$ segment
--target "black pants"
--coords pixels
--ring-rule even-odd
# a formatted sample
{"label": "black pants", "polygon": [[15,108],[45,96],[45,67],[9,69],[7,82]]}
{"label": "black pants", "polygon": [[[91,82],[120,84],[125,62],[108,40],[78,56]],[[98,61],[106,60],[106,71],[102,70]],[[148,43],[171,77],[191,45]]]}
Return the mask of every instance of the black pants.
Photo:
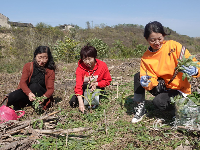
{"label": "black pants", "polygon": [[[169,109],[173,106],[169,103],[171,102],[170,97],[174,97],[181,94],[179,91],[170,89],[166,91],[155,96],[155,98],[153,100],[153,104],[156,106],[161,110],[164,110]],[[134,101],[139,102],[141,102],[145,100],[144,97],[145,99],[145,89],[141,86],[140,81],[140,72],[139,72],[134,75]],[[150,93],[152,92],[150,91],[149,91]]]}
{"label": "black pants", "polygon": [[[9,94],[8,98],[8,102],[7,106],[9,106],[13,105],[15,110],[18,110],[26,106],[31,106],[32,104],[32,103],[29,99],[27,95],[21,90],[23,89],[19,89],[14,91],[10,93]],[[39,97],[44,95],[43,94],[46,92],[46,89],[41,86],[41,85],[37,83],[32,83],[34,84],[29,85],[29,88],[33,94],[36,94],[34,95]]]}

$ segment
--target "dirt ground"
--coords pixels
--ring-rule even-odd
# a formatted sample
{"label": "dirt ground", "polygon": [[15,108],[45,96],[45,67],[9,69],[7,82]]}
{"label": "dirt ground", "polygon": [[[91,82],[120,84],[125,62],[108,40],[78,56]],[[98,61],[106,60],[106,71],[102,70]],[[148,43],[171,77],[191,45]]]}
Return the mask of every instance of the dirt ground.
{"label": "dirt ground", "polygon": [[[61,62],[57,62],[59,63],[56,63],[57,68],[56,72],[55,89],[54,96],[55,102],[54,107],[53,107],[49,110],[52,111],[58,107],[65,109],[70,109],[69,105],[69,101],[70,97],[74,92],[75,80],[75,71],[77,67],[78,63],[68,63],[68,64]],[[120,82],[120,84],[122,84],[126,82],[132,82],[134,77],[134,74],[139,71],[140,63],[140,58],[132,58],[130,59],[119,60],[115,60],[107,59],[103,60],[107,65],[110,72],[112,78],[112,82],[110,86],[107,88],[115,88],[116,82]],[[17,87],[21,77],[21,71],[17,73],[7,74],[9,73],[0,73],[0,99],[2,100],[5,95],[15,90]],[[195,79],[191,81],[193,85],[193,90],[196,90],[197,87],[199,82],[199,79]],[[33,109],[29,109],[25,111],[27,114],[32,113],[26,116],[32,117],[31,116],[33,113]],[[199,62],[200,60],[200,55],[195,56]],[[148,100],[151,96],[147,95],[146,99]]]}
{"label": "dirt ground", "polygon": [[[55,86],[54,99],[55,101],[54,106],[45,112],[47,114],[52,112],[56,110],[58,110],[58,108],[65,109],[70,112],[72,109],[69,105],[70,95],[74,94],[75,78],[75,71],[77,67],[77,63],[71,63],[67,64],[60,62],[56,64],[57,66],[56,75]],[[109,69],[111,76],[113,80],[110,86],[106,88],[112,90],[116,90],[116,83],[120,83],[122,85],[125,83],[131,83],[133,82],[134,74],[138,72],[139,71],[140,63],[140,59],[138,58],[131,58],[133,59],[115,60],[103,60],[107,65]],[[5,73],[0,73],[0,95],[1,101],[5,95],[16,89],[20,80],[21,76],[21,70],[20,72],[11,74]],[[26,114],[23,118],[23,120],[30,120],[39,117],[35,113],[32,107],[27,107],[24,109],[26,113]],[[131,120],[133,116],[133,112],[131,111],[132,112],[127,112],[123,114],[124,121],[132,122],[131,121]],[[115,111],[116,108],[112,107],[113,110],[109,110],[107,118],[108,117],[111,121],[113,121],[112,112],[109,117],[109,112]],[[150,100],[152,96],[147,94],[146,96],[146,100]],[[194,80],[194,84],[199,85],[196,81],[198,80]],[[151,113],[149,113],[149,120],[151,120]],[[197,60],[199,60],[200,56],[196,56]],[[156,112],[152,111],[153,115],[157,114]],[[111,103],[115,103],[113,100]],[[121,105],[117,105],[118,108]],[[108,147],[107,147],[107,149],[112,149]],[[129,142],[129,140],[131,139],[127,138]],[[132,95],[134,94],[133,92]],[[150,109],[152,108],[147,108]]]}
{"label": "dirt ground", "polygon": [[[54,95],[55,103],[54,107],[49,110],[51,111],[57,107],[64,108],[70,108],[68,103],[71,95],[74,93],[75,79],[75,71],[77,67],[78,63],[68,63],[68,64],[61,62],[56,63],[56,67],[57,65],[55,84],[55,90]],[[122,84],[126,82],[132,82],[134,77],[134,74],[138,72],[139,71],[140,63],[140,58],[131,58],[133,59],[115,60],[107,59],[103,60],[107,65],[110,72],[112,78],[112,82],[110,86],[107,88],[115,88],[116,82],[120,82]],[[17,73],[7,74],[9,73],[0,73],[0,99],[2,100],[5,95],[15,90],[17,87],[21,77],[21,71]],[[195,90],[198,85],[197,79],[194,79],[192,84],[194,85],[193,90]],[[26,110],[26,113],[30,113],[33,114],[33,110]],[[197,60],[200,60],[200,55],[196,55]],[[147,95],[146,99],[149,99],[149,96]],[[30,117],[32,115],[26,115]]]}
{"label": "dirt ground", "polygon": [[[56,64],[57,66],[56,75],[55,86],[55,90],[54,95],[55,103],[54,107],[50,109],[50,111],[58,107],[65,108],[69,108],[69,106],[68,102],[70,98],[70,95],[74,93],[75,79],[75,71],[77,67],[77,63],[71,63],[67,64],[60,62]],[[107,65],[109,69],[112,79],[113,79],[112,84],[115,84],[119,79],[121,83],[124,82],[129,82],[133,81],[133,76],[139,69],[140,63],[140,59],[138,58],[132,58],[134,59],[118,60],[103,60]],[[0,76],[0,95],[1,101],[5,95],[15,90],[17,87],[21,77],[21,70],[20,72],[11,74],[5,73],[1,73]],[[33,115],[33,110],[29,107],[27,111],[26,109],[26,114],[30,113],[30,115],[26,115],[30,117],[32,113]]]}

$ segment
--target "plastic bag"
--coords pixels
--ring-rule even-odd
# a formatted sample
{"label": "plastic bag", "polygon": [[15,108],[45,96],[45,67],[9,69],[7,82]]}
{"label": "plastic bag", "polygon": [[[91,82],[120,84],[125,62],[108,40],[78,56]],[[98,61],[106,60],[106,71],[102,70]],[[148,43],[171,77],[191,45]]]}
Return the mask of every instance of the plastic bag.
{"label": "plastic bag", "polygon": [[193,101],[188,98],[180,98],[182,99],[177,99],[175,103],[176,111],[176,125],[179,126],[183,126],[189,129],[193,130],[197,129],[200,130],[200,106],[196,105]]}
{"label": "plastic bag", "polygon": [[[16,120],[21,117],[25,114],[25,111],[16,111],[11,108],[4,105],[0,107],[0,123],[1,123],[11,120]],[[19,116],[15,113],[21,113]]]}

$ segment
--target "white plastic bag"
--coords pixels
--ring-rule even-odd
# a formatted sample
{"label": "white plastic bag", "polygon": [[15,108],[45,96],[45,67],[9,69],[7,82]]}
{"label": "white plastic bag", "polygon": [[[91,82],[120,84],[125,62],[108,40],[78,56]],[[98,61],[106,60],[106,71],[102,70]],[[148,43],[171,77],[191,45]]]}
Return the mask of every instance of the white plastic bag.
{"label": "white plastic bag", "polygon": [[196,129],[200,130],[200,106],[196,105],[193,101],[186,97],[186,98],[177,99],[175,103],[176,111],[176,125],[179,126],[183,126],[187,128],[192,130]]}

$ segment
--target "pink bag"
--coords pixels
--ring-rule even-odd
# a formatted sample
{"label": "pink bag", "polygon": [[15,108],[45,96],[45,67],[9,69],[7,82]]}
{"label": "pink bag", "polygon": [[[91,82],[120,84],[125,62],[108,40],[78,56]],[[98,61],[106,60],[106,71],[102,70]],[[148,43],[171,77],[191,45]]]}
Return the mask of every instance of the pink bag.
{"label": "pink bag", "polygon": [[[16,120],[21,117],[25,114],[25,111],[16,111],[11,108],[4,105],[0,107],[0,123],[1,123],[11,120]],[[15,113],[21,113],[19,116]]]}

